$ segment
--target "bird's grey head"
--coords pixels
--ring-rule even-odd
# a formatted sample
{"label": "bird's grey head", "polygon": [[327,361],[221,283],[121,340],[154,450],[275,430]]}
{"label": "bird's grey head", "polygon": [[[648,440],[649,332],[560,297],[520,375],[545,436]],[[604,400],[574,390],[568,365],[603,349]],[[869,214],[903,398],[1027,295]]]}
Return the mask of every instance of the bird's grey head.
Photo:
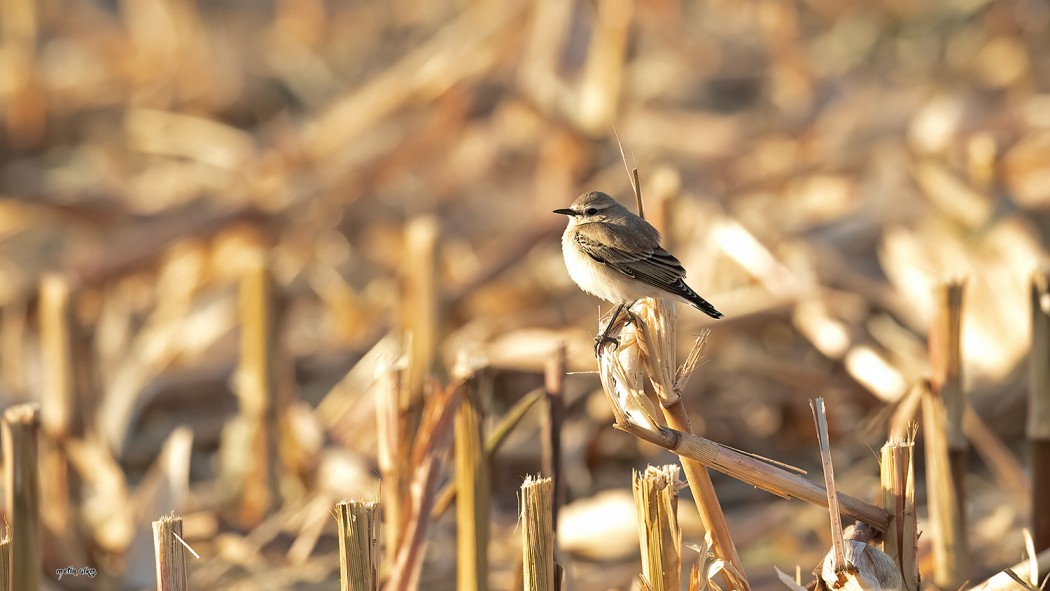
{"label": "bird's grey head", "polygon": [[631,213],[609,195],[602,192],[593,191],[580,195],[569,208],[554,210],[554,213],[568,215],[570,219],[569,224],[574,225],[596,222],[609,221],[613,219],[618,219]]}

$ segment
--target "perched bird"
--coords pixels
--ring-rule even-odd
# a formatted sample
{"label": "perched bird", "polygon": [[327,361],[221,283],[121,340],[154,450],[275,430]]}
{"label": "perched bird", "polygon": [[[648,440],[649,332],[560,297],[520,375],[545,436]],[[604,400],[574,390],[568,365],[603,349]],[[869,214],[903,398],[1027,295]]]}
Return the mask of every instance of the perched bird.
{"label": "perched bird", "polygon": [[659,232],[645,220],[627,209],[610,196],[601,192],[588,192],[578,197],[569,208],[557,209],[555,213],[569,216],[568,225],[562,237],[563,254],[570,277],[586,292],[605,300],[620,305],[614,314],[614,321],[624,307],[643,297],[670,298],[690,304],[714,319],[724,315],[685,283],[685,270],[677,259],[661,247]]}

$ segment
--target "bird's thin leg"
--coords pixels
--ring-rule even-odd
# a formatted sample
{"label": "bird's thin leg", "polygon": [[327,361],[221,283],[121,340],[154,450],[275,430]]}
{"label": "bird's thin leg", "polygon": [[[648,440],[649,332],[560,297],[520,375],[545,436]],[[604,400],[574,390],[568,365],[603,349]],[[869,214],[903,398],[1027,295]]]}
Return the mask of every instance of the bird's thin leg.
{"label": "bird's thin leg", "polygon": [[617,344],[618,340],[609,335],[616,321],[627,305],[625,302],[621,302],[614,311],[609,321],[600,335],[595,338],[595,354],[598,358],[603,347],[607,343]]}
{"label": "bird's thin leg", "polygon": [[637,327],[641,325],[641,320],[637,314],[632,311],[633,305],[638,301],[636,300],[625,307],[623,313],[627,315],[628,319],[627,322],[633,324]]}

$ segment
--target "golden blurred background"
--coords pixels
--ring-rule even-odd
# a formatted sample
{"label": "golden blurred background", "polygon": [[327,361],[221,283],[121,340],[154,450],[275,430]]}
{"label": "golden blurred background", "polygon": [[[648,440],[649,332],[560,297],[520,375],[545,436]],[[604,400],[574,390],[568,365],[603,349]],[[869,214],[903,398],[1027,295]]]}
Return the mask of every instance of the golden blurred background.
{"label": "golden blurred background", "polygon": [[[409,386],[421,390],[429,374],[447,383],[457,357],[468,355],[490,375],[489,424],[543,380],[543,367],[559,343],[568,349],[564,448],[568,507],[562,514],[561,546],[574,590],[626,589],[639,570],[628,470],[675,458],[614,429],[594,369],[591,340],[600,314],[597,300],[579,291],[563,269],[559,238],[565,219],[550,213],[586,190],[602,190],[635,207],[625,161],[638,170],[647,215],[689,271],[689,283],[727,315],[718,322],[683,308],[678,325],[683,342],[706,326],[714,333],[687,394],[695,431],[722,443],[820,471],[808,400],[827,398],[840,487],[857,497],[875,499],[888,410],[930,371],[926,341],[937,282],[964,278],[963,360],[966,394],[1005,456],[974,456],[969,494],[975,581],[1020,557],[1028,511],[1021,461],[1029,332],[1028,278],[1046,259],[1050,217],[1050,6],[1038,0],[661,0],[495,1],[3,0],[0,11],[0,406],[40,400],[45,444],[65,461],[69,500],[43,501],[45,573],[70,564],[100,569],[95,580],[44,578],[45,588],[136,589],[150,586],[149,521],[174,508],[186,516],[186,538],[203,556],[190,564],[195,589],[331,589],[337,577],[330,503],[342,497],[378,494],[372,391],[378,367],[403,354],[419,362]],[[284,436],[280,496],[262,515],[231,517],[227,477],[237,462],[236,427],[253,374],[243,358],[255,276],[272,302],[276,367],[267,370],[280,397]],[[810,569],[827,550],[827,514],[715,474],[715,482],[754,589],[780,588],[771,567]],[[515,524],[517,486],[540,466],[539,417],[530,414],[507,439],[493,465],[492,588],[512,588],[519,542]],[[452,519],[435,521],[422,588],[453,588]],[[691,503],[680,504],[686,543],[703,538]]]}

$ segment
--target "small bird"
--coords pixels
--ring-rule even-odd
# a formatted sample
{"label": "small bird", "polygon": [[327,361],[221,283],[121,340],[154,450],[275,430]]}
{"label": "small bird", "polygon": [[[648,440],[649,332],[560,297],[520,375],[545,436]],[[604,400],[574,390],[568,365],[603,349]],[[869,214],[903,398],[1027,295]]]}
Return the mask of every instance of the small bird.
{"label": "small bird", "polygon": [[[594,191],[579,196],[569,208],[557,209],[554,213],[570,216],[562,239],[562,250],[569,275],[583,291],[619,305],[613,317],[614,321],[624,307],[643,297],[671,298],[690,304],[714,319],[724,315],[685,283],[685,270],[677,259],[660,246],[660,234],[653,226],[605,193]],[[608,340],[604,334],[598,341]]]}

